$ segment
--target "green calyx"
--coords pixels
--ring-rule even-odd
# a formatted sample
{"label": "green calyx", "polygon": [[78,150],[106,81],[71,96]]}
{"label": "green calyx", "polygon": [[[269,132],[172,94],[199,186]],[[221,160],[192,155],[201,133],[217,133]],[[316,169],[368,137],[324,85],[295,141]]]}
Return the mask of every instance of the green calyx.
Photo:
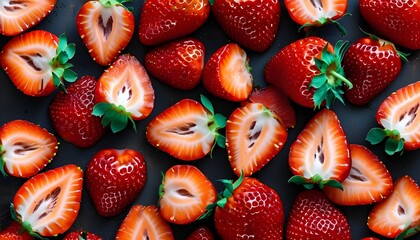
{"label": "green calyx", "polygon": [[413,227],[406,227],[406,229],[398,235],[395,239],[396,240],[402,240],[407,237],[411,236],[420,232],[420,226],[415,226]]}
{"label": "green calyx", "polygon": [[126,111],[125,107],[121,105],[118,106],[112,103],[104,102],[100,102],[94,106],[93,110],[92,115],[102,117],[102,125],[106,128],[109,124],[113,133],[115,133],[125,129],[129,121],[131,122],[134,129],[136,132],[136,125],[134,121],[130,112]]}
{"label": "green calyx", "polygon": [[82,231],[80,237],[79,235],[79,239],[77,240],[88,240],[87,233],[86,231]]}
{"label": "green calyx", "polygon": [[296,175],[291,177],[288,181],[288,183],[293,183],[297,185],[302,185],[304,188],[309,190],[314,188],[316,184],[317,185],[318,185],[321,190],[325,187],[323,186],[328,186],[336,188],[338,188],[341,190],[343,190],[342,184],[338,181],[333,179],[323,180],[321,176],[317,174],[314,175],[314,176],[309,179],[307,179],[302,176]]}
{"label": "green calyx", "polygon": [[210,5],[214,5],[215,0],[208,0],[208,1]]}
{"label": "green calyx", "polygon": [[125,8],[131,12],[133,12],[134,9],[131,7],[126,7],[123,3],[132,2],[132,0],[99,0],[99,1],[102,5],[106,7],[121,6]]}
{"label": "green calyx", "polygon": [[398,130],[391,130],[379,128],[372,128],[368,133],[366,139],[369,142],[373,145],[375,145],[380,143],[385,140],[385,151],[388,155],[392,155],[398,152],[403,152],[404,148],[404,138],[402,138]]}
{"label": "green calyx", "polygon": [[64,81],[71,82],[69,83],[75,82],[77,78],[77,74],[71,69],[74,66],[68,61],[74,57],[76,49],[75,44],[73,43],[68,44],[66,35],[64,33],[59,36],[58,45],[56,51],[56,56],[51,60],[49,64],[52,68],[52,74],[54,86],[66,92],[64,84]]}
{"label": "green calyx", "polygon": [[337,99],[344,104],[342,96],[344,92],[341,88],[344,83],[350,90],[353,86],[352,83],[344,77],[344,70],[341,65],[341,63],[348,45],[349,43],[341,40],[336,43],[335,50],[335,54],[328,51],[327,52],[328,44],[327,44],[322,51],[321,59],[315,58],[315,63],[320,72],[320,73],[313,78],[309,86],[316,89],[314,93],[313,99],[315,108],[320,108],[321,105],[325,100],[327,108],[331,108],[336,98]]}
{"label": "green calyx", "polygon": [[[352,15],[350,13],[346,13],[338,19],[336,20],[332,20],[331,18],[327,18],[323,17],[316,21],[312,23],[306,23],[301,26],[298,31],[300,32],[303,30],[313,29],[314,27],[318,27],[333,23],[337,28],[343,37],[344,36],[347,34],[347,31],[338,21],[345,16],[350,15]],[[312,31],[307,31],[307,33],[311,32]]]}
{"label": "green calyx", "polygon": [[9,175],[5,172],[5,164],[4,155],[5,151],[3,146],[1,144],[0,147],[0,173],[5,177]]}
{"label": "green calyx", "polygon": [[38,239],[44,240],[48,240],[47,238],[43,238],[42,236],[37,233],[33,231],[32,227],[29,222],[24,221],[22,222],[20,218],[21,217],[18,217],[13,204],[12,202],[10,205],[10,212],[12,220],[16,221],[17,222],[21,225],[21,229],[19,230],[19,234],[21,234],[25,232],[25,231],[29,233],[28,234]]}

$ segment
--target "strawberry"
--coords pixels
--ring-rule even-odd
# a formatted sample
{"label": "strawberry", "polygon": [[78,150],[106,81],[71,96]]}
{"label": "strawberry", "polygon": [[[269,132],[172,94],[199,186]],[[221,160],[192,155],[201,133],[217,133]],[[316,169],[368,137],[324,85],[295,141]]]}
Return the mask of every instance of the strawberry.
{"label": "strawberry", "polygon": [[161,215],[167,222],[178,224],[189,224],[196,220],[206,212],[207,205],[214,203],[217,197],[217,193],[215,188],[209,179],[197,168],[191,165],[175,165],[166,171],[163,177],[162,183],[159,189],[159,206]]}
{"label": "strawberry", "polygon": [[226,128],[226,148],[228,153],[228,157],[231,166],[236,175],[244,174],[245,176],[249,176],[258,171],[279,153],[287,139],[287,130],[282,121],[275,113],[269,110],[263,105],[259,103],[249,103],[236,109],[232,112],[227,121]]}
{"label": "strawberry", "polygon": [[104,66],[110,64],[128,44],[133,36],[135,21],[133,13],[121,3],[132,1],[130,0],[96,0],[86,2],[80,9],[76,17],[76,23],[78,32],[89,53],[95,62]]}
{"label": "strawberry", "polygon": [[19,223],[15,222],[17,221],[12,221],[10,225],[0,232],[0,239],[5,240],[34,240],[34,237],[32,236],[27,232],[26,231],[22,232],[21,233],[22,227]]}
{"label": "strawberry", "polygon": [[81,148],[87,148],[92,146],[99,141],[106,132],[106,128],[103,128],[100,118],[91,114],[94,106],[94,92],[96,85],[96,79],[91,76],[83,76],[67,88],[67,93],[59,92],[54,98],[49,107],[49,116],[54,128],[63,139]]}
{"label": "strawberry", "polygon": [[190,234],[188,236],[186,239],[187,240],[213,240],[215,239],[213,234],[211,230],[207,227],[200,227],[196,229]]}
{"label": "strawberry", "polygon": [[136,240],[140,237],[144,239],[175,240],[171,229],[169,225],[160,215],[158,210],[155,206],[151,205],[149,206],[133,205],[130,210],[126,217],[120,226],[117,233],[115,240]]}
{"label": "strawberry", "polygon": [[213,0],[211,9],[214,16],[224,31],[232,41],[248,49],[259,52],[263,52],[271,46],[277,33],[281,14],[280,1],[276,0],[268,1],[261,0],[249,1],[214,0]]}
{"label": "strawberry", "polygon": [[266,82],[276,87],[286,94],[291,99],[298,104],[310,108],[318,108],[322,105],[326,104],[329,109],[336,98],[343,102],[341,95],[344,93],[341,87],[345,83],[350,89],[352,85],[344,76],[344,71],[340,64],[347,44],[346,42],[338,41],[334,49],[330,43],[323,39],[318,37],[308,37],[296,41],[286,46],[276,53],[267,63],[264,70],[264,74]]}
{"label": "strawberry", "polygon": [[253,78],[250,72],[249,59],[245,51],[238,45],[234,43],[230,43],[223,46],[213,53],[205,64],[202,75],[202,82],[205,88],[212,94],[226,100],[239,102],[246,100],[252,91],[253,83]]}
{"label": "strawberry", "polygon": [[374,128],[369,131],[366,140],[373,144],[377,144],[386,139],[385,144],[385,150],[387,154],[392,155],[403,150],[414,150],[420,148],[420,118],[417,114],[420,106],[420,81],[413,83],[399,89],[386,98],[379,107],[376,114],[376,121],[384,128]]}
{"label": "strawberry", "polygon": [[351,239],[349,226],[346,218],[325,196],[322,192],[315,190],[307,190],[298,194],[294,202],[290,211],[286,228],[286,239],[290,240],[305,239],[338,239],[342,240]]}
{"label": "strawberry", "polygon": [[294,175],[289,181],[298,184],[302,184],[306,188],[311,188],[317,183],[321,189],[325,185],[341,188],[340,182],[343,182],[349,174],[351,169],[351,161],[349,148],[345,133],[342,128],[339,120],[334,111],[325,109],[318,112],[307,124],[290,147],[289,158],[289,165],[291,170]]}
{"label": "strawberry", "polygon": [[373,237],[365,237],[360,240],[381,240],[379,238]]}
{"label": "strawberry", "polygon": [[145,185],[147,172],[145,160],[142,155],[138,151],[130,149],[119,150],[115,149],[103,149],[96,153],[88,164],[86,172],[86,186],[95,207],[100,216],[115,216],[125,209],[130,204],[135,200]]}
{"label": "strawberry", "polygon": [[218,130],[225,127],[226,123],[226,118],[219,114],[215,114],[213,107],[209,100],[205,97],[201,95],[202,104],[192,99],[184,99],[171,106],[158,115],[150,122],[146,128],[146,135],[147,139],[152,145],[178,159],[188,161],[200,159],[210,153],[214,145],[217,144],[223,148],[225,144],[224,137],[218,133]]}
{"label": "strawberry", "polygon": [[370,212],[367,222],[369,228],[373,231],[388,238],[393,238],[402,239],[420,232],[420,189],[416,182],[409,176],[406,175],[399,178],[395,183],[393,193],[382,202],[376,204]]}
{"label": "strawberry", "polygon": [[323,189],[326,196],[334,203],[342,205],[363,205],[381,201],[390,195],[393,190],[393,184],[391,175],[383,163],[379,160],[377,156],[364,146],[353,144],[350,145],[351,161],[351,169],[347,178],[342,182],[343,190],[327,186]]}
{"label": "strawberry", "polygon": [[158,0],[149,0],[144,2],[140,13],[139,34],[141,43],[145,45],[155,45],[184,36],[194,32],[205,23],[210,13],[210,6],[208,0],[192,0],[188,1],[178,0],[170,0],[166,1]]}
{"label": "strawberry", "polygon": [[71,227],[77,216],[79,211],[82,192],[83,180],[83,173],[81,169],[75,165],[71,164],[60,167],[38,174],[26,181],[16,193],[11,207],[12,217],[16,220],[32,235],[41,238],[41,236],[50,237],[66,232]]}
{"label": "strawberry", "polygon": [[346,96],[347,100],[356,105],[363,105],[368,103],[380,93],[397,78],[401,70],[401,58],[406,60],[405,56],[399,53],[392,43],[386,41],[378,38],[371,34],[370,37],[364,37],[359,39],[349,47],[344,56],[342,64],[347,78],[352,82],[353,88],[346,91]]}
{"label": "strawberry", "polygon": [[373,0],[359,0],[359,7],[360,13],[363,18],[374,30],[379,36],[387,39],[396,44],[413,50],[420,49],[420,29],[417,24],[420,20],[420,2],[416,1],[405,1]]}
{"label": "strawberry", "polygon": [[39,23],[55,8],[56,0],[35,1],[5,1],[2,3],[1,10],[2,14],[0,14],[0,34],[8,36],[14,36],[19,34],[31,28]]}
{"label": "strawberry", "polygon": [[177,89],[186,90],[192,89],[198,85],[201,78],[202,70],[204,66],[205,48],[204,44],[198,40],[193,38],[183,38],[185,39],[176,40],[160,46],[156,47],[148,52],[145,57],[145,67],[149,73],[157,79]]}
{"label": "strawberry", "polygon": [[76,230],[67,234],[63,239],[64,240],[101,240],[103,239],[99,236],[93,233],[82,230]]}
{"label": "strawberry", "polygon": [[241,105],[243,106],[250,102],[259,103],[263,104],[267,108],[274,112],[280,117],[284,124],[288,128],[293,128],[296,124],[296,115],[295,111],[293,107],[290,103],[289,98],[284,94],[273,86],[269,85],[269,86],[262,88],[254,88],[251,93],[248,99],[242,102]]}
{"label": "strawberry", "polygon": [[343,35],[347,34],[345,28],[337,21],[345,15],[347,10],[348,2],[347,0],[337,0],[317,1],[293,0],[285,0],[284,3],[287,10],[291,18],[302,27],[299,29],[304,29],[307,31],[314,27],[319,27],[328,24],[332,23],[336,26]]}
{"label": "strawberry", "polygon": [[46,96],[53,92],[56,87],[64,88],[63,81],[74,82],[77,77],[76,73],[71,69],[72,65],[69,61],[75,54],[75,44],[67,44],[66,36],[63,34],[58,37],[51,33],[43,30],[34,30],[14,37],[5,44],[0,54],[0,64],[5,71],[9,76],[15,86],[26,95],[33,96]]}
{"label": "strawberry", "polygon": [[134,120],[140,120],[146,118],[151,112],[154,106],[154,91],[149,77],[146,71],[139,61],[133,56],[129,54],[122,54],[113,63],[101,76],[98,81],[95,91],[95,95],[94,99],[96,104],[93,111],[93,115],[98,116],[102,116],[102,123],[104,127],[109,125],[113,133],[118,132],[124,129],[127,125],[129,120],[132,124],[134,129],[137,129]]}
{"label": "strawberry", "polygon": [[229,240],[252,237],[252,238],[264,240],[273,239],[283,239],[283,227],[284,219],[283,204],[277,192],[255,178],[248,177],[242,178],[242,175],[238,180],[233,183],[227,180],[222,181],[226,187],[217,203],[214,214],[215,228],[222,239]]}
{"label": "strawberry", "polygon": [[58,149],[58,142],[55,136],[43,128],[25,120],[13,120],[0,127],[0,172],[4,175],[10,175],[16,177],[28,178],[36,174],[46,166],[52,159],[55,156]]}

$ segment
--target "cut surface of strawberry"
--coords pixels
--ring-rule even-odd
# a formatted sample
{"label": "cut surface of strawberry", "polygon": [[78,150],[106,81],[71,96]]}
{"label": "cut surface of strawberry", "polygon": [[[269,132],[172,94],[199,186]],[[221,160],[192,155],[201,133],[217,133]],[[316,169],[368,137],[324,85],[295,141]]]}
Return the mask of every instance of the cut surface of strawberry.
{"label": "cut surface of strawberry", "polygon": [[52,159],[55,156],[58,149],[58,141],[55,136],[43,128],[35,124],[25,120],[13,120],[0,127],[0,172],[11,176],[27,178],[36,174],[46,166]]}

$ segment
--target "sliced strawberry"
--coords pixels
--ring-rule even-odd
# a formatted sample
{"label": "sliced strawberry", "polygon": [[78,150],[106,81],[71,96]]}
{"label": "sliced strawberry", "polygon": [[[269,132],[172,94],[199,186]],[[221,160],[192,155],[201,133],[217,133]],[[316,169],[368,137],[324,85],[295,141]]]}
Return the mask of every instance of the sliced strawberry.
{"label": "sliced strawberry", "polygon": [[52,159],[55,156],[58,149],[58,142],[55,136],[43,128],[25,120],[14,120],[7,123],[0,128],[0,171],[5,175],[6,173],[12,176],[27,178],[36,174],[46,166]]}
{"label": "sliced strawberry", "polygon": [[259,103],[249,103],[244,106],[234,110],[229,117],[226,126],[226,146],[231,167],[235,173],[239,176],[242,172],[244,176],[249,176],[259,170],[264,166],[282,149],[287,138],[287,129],[277,115],[269,110],[263,105]]}
{"label": "sliced strawberry", "polygon": [[31,235],[48,237],[63,233],[69,229],[75,220],[79,211],[82,192],[83,180],[83,172],[78,166],[71,164],[65,166],[53,169],[35,176],[26,181],[16,193],[13,201],[15,217]]}
{"label": "sliced strawberry", "polygon": [[290,102],[287,96],[280,91],[271,85],[264,88],[254,88],[249,97],[246,101],[242,102],[242,106],[249,102],[260,103],[269,109],[277,114],[281,119],[287,128],[293,128],[296,123],[296,115],[295,111]]}
{"label": "sliced strawberry", "polygon": [[173,240],[174,238],[172,231],[169,225],[160,215],[158,209],[154,206],[148,206],[134,205],[131,209],[119,228],[115,240],[136,240],[140,238],[145,239]]}
{"label": "sliced strawberry", "polygon": [[324,192],[329,199],[336,204],[345,205],[358,205],[369,204],[380,201],[389,196],[393,190],[393,184],[391,175],[383,163],[379,160],[377,156],[364,146],[353,144],[350,145],[351,161],[351,169],[347,178],[342,182],[343,190],[327,186],[324,187]]}
{"label": "sliced strawberry", "polygon": [[8,1],[3,1],[0,8],[0,34],[8,36],[14,36],[19,34],[38,24],[40,22],[54,9],[57,0],[47,0],[43,1],[31,0],[10,0]]}
{"label": "sliced strawberry", "polygon": [[146,71],[139,61],[133,56],[129,54],[125,54],[118,57],[110,67],[103,73],[98,81],[95,91],[95,102],[100,104],[95,105],[93,114],[97,116],[103,116],[103,126],[110,124],[112,132],[117,132],[125,128],[129,119],[135,128],[134,120],[140,120],[145,118],[152,112],[154,105],[154,91],[149,77]]}
{"label": "sliced strawberry", "polygon": [[186,239],[187,240],[211,240],[215,239],[213,234],[211,230],[207,227],[203,227],[205,226],[195,229]]}
{"label": "sliced strawberry", "polygon": [[19,223],[15,222],[17,221],[12,221],[10,225],[0,232],[0,239],[3,240],[33,240],[34,238],[33,236],[29,235],[29,233],[25,231],[21,233],[22,227]]}
{"label": "sliced strawberry", "polygon": [[128,2],[126,1],[110,1],[101,0],[97,1],[89,1],[84,4],[79,11],[76,18],[77,29],[82,40],[88,50],[94,61],[104,66],[110,64],[129,43],[133,35],[135,22],[133,13],[126,8],[121,2]]}
{"label": "sliced strawberry", "polygon": [[374,128],[368,133],[367,140],[373,144],[377,144],[386,139],[385,146],[385,150],[387,154],[392,155],[403,150],[414,150],[420,148],[420,117],[418,113],[420,112],[420,81],[417,82],[404,87],[396,91],[383,101],[376,114],[376,120],[384,128]]}
{"label": "sliced strawberry", "polygon": [[373,231],[388,238],[394,238],[401,234],[401,237],[410,236],[420,231],[420,189],[416,182],[411,177],[406,175],[398,179],[395,184],[394,191],[390,196],[383,201],[376,204],[370,213],[367,223],[369,228]]}
{"label": "sliced strawberry", "polygon": [[245,51],[236,44],[232,43],[225,45],[217,50],[206,63],[203,70],[202,81],[204,86],[209,92],[218,97],[231,101],[242,101],[246,100],[252,91],[253,83],[253,78],[250,72],[249,60]]}
{"label": "sliced strawberry", "polygon": [[332,110],[324,109],[317,113],[308,123],[298,136],[296,141],[291,145],[289,156],[289,165],[292,172],[296,176],[291,178],[289,181],[302,184],[306,187],[311,187],[311,184],[318,184],[321,188],[325,185],[331,185],[341,187],[336,183],[344,181],[349,174],[351,167],[350,153],[346,137],[339,120],[337,116]]}

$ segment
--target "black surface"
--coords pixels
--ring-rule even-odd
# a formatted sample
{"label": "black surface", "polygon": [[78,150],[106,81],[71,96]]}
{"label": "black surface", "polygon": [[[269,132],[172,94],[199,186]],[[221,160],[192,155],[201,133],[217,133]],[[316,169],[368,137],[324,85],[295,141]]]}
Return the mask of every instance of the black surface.
{"label": "black surface", "polygon": [[[93,147],[88,149],[80,149],[69,144],[58,137],[61,143],[57,155],[45,170],[71,163],[77,164],[84,169],[91,158],[98,150],[105,148],[132,148],[138,150],[144,155],[148,169],[147,184],[134,203],[146,205],[156,204],[158,199],[157,191],[161,180],[160,172],[174,165],[187,163],[175,159],[151,146],[145,138],[144,129],[152,118],[171,105],[184,98],[192,98],[198,100],[202,92],[211,99],[215,106],[215,111],[228,116],[233,109],[240,105],[212,97],[200,85],[192,91],[179,91],[152,79],[156,97],[154,110],[147,119],[137,122],[137,134],[130,127],[118,134],[107,133],[103,139]],[[373,147],[364,140],[369,129],[376,126],[375,113],[380,103],[392,92],[410,83],[420,80],[419,52],[412,52],[408,59],[410,63],[405,63],[398,79],[368,105],[363,107],[356,107],[349,104],[344,106],[337,102],[334,107],[350,142],[367,146],[385,163],[395,180],[402,175],[408,174],[418,181],[420,177],[418,169],[420,169],[420,151],[406,152],[402,155],[386,156],[381,145]],[[79,76],[92,75],[99,78],[105,68],[93,62],[76,31],[75,17],[79,9],[85,1],[59,0],[53,12],[34,29],[44,29],[59,35],[63,32],[67,34],[69,41],[77,44],[76,58],[72,61]],[[39,124],[55,134],[48,116],[47,109],[55,93],[47,97],[39,98],[28,97],[16,89],[3,70],[0,70],[0,125],[15,119],[24,119]],[[287,158],[290,145],[314,113],[311,109],[305,109],[295,105],[297,113],[297,126],[289,131],[289,137],[283,149],[273,160],[254,176],[277,191],[280,195],[287,215],[296,195],[302,188],[286,183],[291,176],[288,165]],[[248,52],[256,85],[264,86],[263,69],[267,61],[279,50],[286,45],[300,38],[304,37],[304,33],[297,33],[298,27],[289,17],[282,2],[282,15],[278,34],[272,47],[263,53]],[[113,239],[121,222],[127,214],[128,209],[116,217],[106,218],[98,216],[85,188],[80,211],[72,229],[82,228],[100,235],[105,239]],[[222,185],[216,179],[235,177],[228,162],[225,150],[216,147],[213,160],[209,157],[189,163],[201,169],[214,184],[217,189],[221,191]],[[352,16],[346,16],[340,21],[348,31],[348,35],[343,38],[333,26],[326,26],[318,34],[333,43],[340,39],[345,39],[351,43],[362,36],[358,26],[364,26],[357,7],[358,1],[349,1],[348,11]],[[192,35],[205,42],[207,60],[216,49],[229,42],[229,40],[211,15],[206,24]],[[374,234],[366,227],[367,216],[372,206],[363,206],[359,207],[339,207],[349,219],[353,240]],[[25,180],[11,177],[6,178],[0,177],[0,206],[5,206],[13,200],[14,194]],[[137,1],[133,4],[136,22],[135,34],[125,51],[134,55],[142,62],[147,48],[140,43],[137,32],[140,11],[143,1]],[[183,239],[197,227],[204,224],[210,226],[214,231],[211,218],[184,226],[171,225],[176,239]],[[0,37],[0,48],[10,38]],[[8,218],[1,210],[3,220]],[[6,223],[0,220],[1,228]]]}

